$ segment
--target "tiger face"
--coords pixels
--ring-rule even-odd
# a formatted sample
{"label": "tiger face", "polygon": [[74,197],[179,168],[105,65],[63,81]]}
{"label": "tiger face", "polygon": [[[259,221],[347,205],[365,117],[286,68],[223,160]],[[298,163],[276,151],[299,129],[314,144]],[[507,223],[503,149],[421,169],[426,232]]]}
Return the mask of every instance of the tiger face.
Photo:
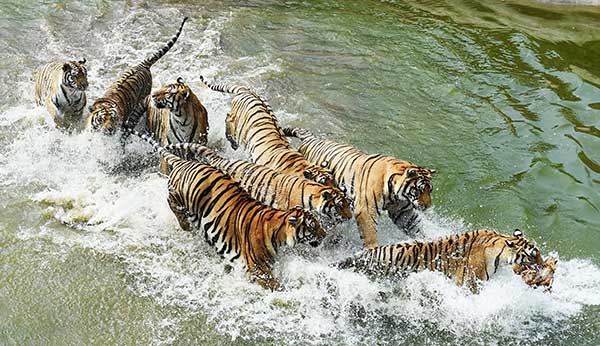
{"label": "tiger face", "polygon": [[432,190],[431,177],[437,171],[416,166],[411,166],[404,171],[403,174],[395,174],[391,176],[388,182],[391,193],[392,200],[403,200],[410,203],[416,210],[425,210],[431,206],[431,192]]}
{"label": "tiger face", "polygon": [[62,66],[63,76],[62,84],[67,87],[72,89],[76,89],[80,91],[85,91],[88,86],[87,74],[87,70],[84,65],[87,60],[84,59],[80,61],[68,61]]}
{"label": "tiger face", "polygon": [[179,112],[181,106],[185,104],[190,96],[191,92],[190,88],[186,85],[181,77],[177,78],[177,83],[169,84],[163,87],[157,91],[152,94],[152,99],[153,103],[156,108],[162,109],[166,108],[173,112]]}
{"label": "tiger face", "polygon": [[513,232],[513,237],[505,240],[506,248],[502,251],[501,256],[508,264],[536,264],[540,265],[544,263],[539,249],[533,244],[523,237],[523,233],[518,229]]}
{"label": "tiger face", "polygon": [[100,130],[105,134],[110,135],[114,134],[119,126],[118,121],[118,115],[116,107],[112,105],[106,104],[94,104],[94,106],[90,107],[90,125],[92,129],[97,131]]}
{"label": "tiger face", "polygon": [[321,218],[326,223],[325,227],[329,228],[336,224],[343,222],[352,218],[352,210],[349,202],[344,193],[337,189],[330,187],[326,187],[319,192],[313,195],[311,202],[314,205],[317,212]]}
{"label": "tiger face", "polygon": [[318,246],[326,234],[319,222],[311,213],[299,207],[296,207],[291,209],[285,224],[286,240],[287,245],[291,247],[298,243],[308,243],[312,246]]}

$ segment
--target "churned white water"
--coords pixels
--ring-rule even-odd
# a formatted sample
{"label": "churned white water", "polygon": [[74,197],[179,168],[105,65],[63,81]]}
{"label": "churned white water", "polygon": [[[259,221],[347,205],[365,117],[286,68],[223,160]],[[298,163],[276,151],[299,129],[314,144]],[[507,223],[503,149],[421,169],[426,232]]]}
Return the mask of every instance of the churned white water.
{"label": "churned white water", "polygon": [[[439,331],[451,340],[465,336],[504,336],[533,343],[564,327],[562,323],[590,305],[600,305],[600,269],[586,258],[561,258],[560,253],[553,253],[559,260],[553,291],[549,294],[528,287],[507,269],[484,284],[480,294],[474,296],[438,273],[425,272],[412,275],[401,281],[372,281],[361,275],[331,268],[329,264],[360,250],[360,239],[353,221],[337,227],[342,239],[337,245],[329,241],[315,249],[302,246],[282,251],[277,258],[275,273],[287,288],[282,292],[270,292],[246,281],[241,265],[227,274],[223,262],[202,238],[180,230],[167,204],[166,179],[155,172],[156,157],[147,144],[132,138],[123,150],[117,139],[87,132],[66,134],[57,130],[43,108],[35,106],[24,81],[18,85],[24,90],[21,105],[5,108],[0,115],[0,126],[18,129],[0,157],[0,178],[3,184],[18,190],[43,211],[42,227],[21,228],[19,238],[43,238],[66,247],[79,246],[113,257],[124,263],[132,291],[164,305],[184,307],[189,315],[204,314],[220,333],[236,338],[272,337],[290,344],[370,343],[381,342],[384,335],[391,342],[417,336],[426,329]],[[261,91],[265,90],[262,78],[281,69],[268,55],[254,58],[224,56],[219,47],[220,31],[229,18],[222,17],[207,22],[204,28],[188,24],[175,48],[153,67],[155,88],[182,76],[198,95],[209,111],[210,130],[209,143],[222,149],[229,157],[245,157],[241,151],[233,152],[224,138],[224,118],[229,108],[230,96],[211,92],[201,86],[199,75],[203,73],[208,80],[246,83]],[[89,99],[97,98],[125,67],[138,62],[170,37],[175,29],[165,32],[160,19],[170,13],[143,13],[148,24],[135,33],[137,13],[124,17],[120,26],[100,35],[103,59],[89,60],[91,84]],[[424,215],[425,233],[431,238],[471,229],[460,220],[440,217],[434,209]],[[381,244],[403,240],[389,222],[384,222]],[[281,105],[276,111],[282,122],[300,116]],[[165,328],[177,329],[177,321],[165,321]],[[49,225],[56,222],[69,226],[59,231]]]}

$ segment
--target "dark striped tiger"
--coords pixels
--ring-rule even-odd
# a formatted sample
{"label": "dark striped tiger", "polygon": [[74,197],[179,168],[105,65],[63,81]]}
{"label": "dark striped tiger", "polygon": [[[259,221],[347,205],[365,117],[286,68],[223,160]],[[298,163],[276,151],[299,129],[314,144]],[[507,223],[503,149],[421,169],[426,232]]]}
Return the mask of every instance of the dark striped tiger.
{"label": "dark striped tiger", "polygon": [[90,108],[90,114],[86,121],[86,129],[100,130],[107,134],[112,134],[118,129],[124,126],[134,127],[141,116],[144,112],[144,100],[150,93],[152,85],[152,77],[150,69],[152,65],[168,52],[175,43],[182,31],[184,25],[188,18],[185,17],[174,37],[169,40],[165,46],[139,64],[131,68],[121,75],[117,82],[112,85],[104,94],[101,98],[97,99]]}
{"label": "dark striped tiger", "polygon": [[[145,129],[153,135],[164,146],[169,144],[186,142],[206,144],[209,127],[208,122],[207,111],[198,98],[180,76],[175,83],[166,85],[146,98],[145,105],[146,110],[145,125]],[[167,173],[165,161],[161,159],[160,168],[160,172]]]}
{"label": "dark striped tiger", "polygon": [[[299,207],[295,207],[288,210],[278,210],[256,201],[225,173],[207,164],[183,159],[171,153],[146,134],[140,134],[136,131],[129,130],[152,144],[171,169],[168,184],[169,195],[168,202],[182,229],[187,231],[192,230],[202,233],[206,241],[217,250],[218,254],[231,261],[241,258],[244,262],[249,279],[265,288],[276,290],[283,288],[274,277],[271,270],[271,263],[279,248],[284,245],[293,246],[297,243],[307,243],[317,246],[326,234],[317,219],[308,212]],[[183,144],[173,144],[172,149],[179,151],[185,149]]]}
{"label": "dark striped tiger", "polygon": [[207,83],[201,75],[201,80],[212,90],[236,95],[232,101],[232,110],[227,114],[225,127],[226,131],[226,137],[235,151],[241,143],[250,154],[254,163],[270,167],[280,172],[306,178],[328,186],[336,186],[331,173],[328,169],[313,164],[306,160],[298,151],[291,147],[288,141],[283,134],[270,105],[258,94],[246,87],[240,86],[214,85]]}
{"label": "dark striped tiger", "polygon": [[330,140],[320,140],[307,130],[296,128],[284,128],[285,135],[299,138],[302,142],[299,151],[310,161],[318,165],[325,165],[331,169],[338,184],[345,187],[349,196],[354,202],[354,213],[365,247],[370,248],[378,246],[377,231],[377,219],[383,210],[388,211],[388,215],[399,228],[403,230],[410,236],[418,235],[421,231],[421,221],[415,209],[422,210],[431,206],[431,176],[436,171],[420,167],[410,162],[379,154],[368,154],[350,145],[340,144]]}
{"label": "dark striped tiger", "polygon": [[[185,152],[192,152],[207,160],[209,164],[228,174],[235,180],[254,198],[277,209],[288,209],[294,206],[299,206],[318,216],[321,223],[325,228],[330,228],[337,224],[352,218],[352,212],[344,193],[333,187],[327,186],[299,177],[280,173],[268,167],[241,160],[229,160],[220,156],[210,149],[204,146],[196,144],[190,144],[185,147]],[[167,146],[166,149],[173,152],[172,146]]]}
{"label": "dark striped tiger", "polygon": [[401,243],[366,249],[345,260],[338,263],[336,267],[344,269],[351,268],[358,272],[366,273],[372,276],[385,276],[404,275],[410,272],[416,272],[426,270],[439,271],[454,279],[455,283],[460,286],[466,283],[473,292],[478,292],[478,281],[487,281],[503,265],[514,265],[517,273],[522,265],[544,265],[539,249],[535,245],[524,238],[522,232],[517,229],[512,236],[489,230],[481,230],[447,236],[427,243],[415,242]]}
{"label": "dark striped tiger", "polygon": [[84,59],[79,61],[73,61],[51,62],[45,65],[37,71],[35,78],[35,100],[38,105],[44,105],[53,118],[57,126],[64,129],[73,129],[79,126],[83,116],[83,112],[87,101],[85,92],[88,86],[87,74],[87,70],[85,66],[86,60]]}

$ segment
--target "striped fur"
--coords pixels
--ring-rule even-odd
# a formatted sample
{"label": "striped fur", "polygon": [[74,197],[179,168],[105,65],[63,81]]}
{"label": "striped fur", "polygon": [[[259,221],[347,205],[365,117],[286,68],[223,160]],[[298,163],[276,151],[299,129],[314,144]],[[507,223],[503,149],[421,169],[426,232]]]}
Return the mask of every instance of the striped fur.
{"label": "striped fur", "polygon": [[35,77],[35,100],[38,105],[44,105],[53,118],[57,126],[64,129],[72,129],[79,126],[82,119],[84,109],[87,101],[85,91],[88,87],[87,70],[84,65],[87,60],[84,59],[80,61],[57,61],[48,63],[38,70]]}
{"label": "striped fur", "polygon": [[[230,175],[235,180],[254,198],[277,209],[288,209],[298,205],[319,217],[321,224],[328,228],[352,218],[352,212],[349,204],[343,193],[336,188],[327,186],[296,176],[280,173],[266,166],[258,165],[242,160],[229,160],[220,156],[210,149],[204,146],[196,144],[185,145],[185,152],[192,152],[203,157],[211,165]],[[167,150],[173,151],[172,146],[167,146]]]}
{"label": "striped fur", "polygon": [[104,94],[101,98],[97,99],[90,108],[90,114],[86,121],[86,129],[100,130],[107,134],[112,134],[118,129],[124,126],[133,127],[137,122],[144,111],[144,100],[150,93],[152,85],[152,77],[150,69],[152,65],[168,52],[175,43],[180,35],[184,25],[188,18],[185,17],[174,37],[169,40],[165,46],[139,64],[131,68],[121,75],[117,82],[112,85]]}
{"label": "striped fur", "polygon": [[364,250],[337,264],[338,268],[346,269],[351,268],[358,272],[366,273],[373,276],[390,276],[399,275],[426,270],[442,272],[454,280],[457,285],[462,286],[465,282],[473,292],[478,292],[477,281],[486,281],[495,273],[501,265],[511,265],[520,266],[524,264],[544,264],[538,248],[523,237],[521,231],[517,230],[511,236],[488,230],[479,230],[449,236],[427,243],[416,242],[388,245]]}
{"label": "striped fur", "polygon": [[239,144],[243,145],[249,153],[254,163],[267,166],[280,172],[306,178],[328,186],[336,186],[330,171],[325,168],[313,164],[308,161],[296,150],[290,146],[288,141],[283,134],[270,105],[258,94],[246,87],[240,86],[213,85],[201,79],[211,90],[237,95],[232,99],[232,109],[226,118],[226,137],[234,150],[238,148]]}
{"label": "striped fur", "polygon": [[307,130],[296,128],[284,128],[285,135],[299,138],[302,142],[299,151],[311,162],[318,165],[325,165],[331,169],[338,184],[345,187],[349,196],[354,202],[354,214],[366,248],[376,247],[378,243],[377,236],[377,223],[379,215],[385,210],[396,225],[410,236],[414,236],[421,232],[421,225],[420,218],[414,209],[427,209],[431,204],[431,175],[436,171],[420,167],[410,162],[379,154],[368,154],[350,145],[340,144],[330,140],[320,140]]}
{"label": "striped fur", "polygon": [[[241,258],[244,262],[250,280],[272,290],[281,289],[280,283],[273,277],[270,266],[279,248],[284,245],[293,246],[297,243],[309,243],[315,246],[324,238],[325,234],[318,221],[308,212],[298,207],[287,210],[278,210],[256,201],[225,173],[209,165],[183,159],[171,153],[147,135],[135,131],[129,130],[152,144],[171,169],[168,184],[169,195],[168,202],[182,229],[195,231],[203,234],[206,241],[217,250],[218,254],[231,261]],[[183,144],[172,144],[172,148],[177,151],[185,149]]]}
{"label": "striped fur", "polygon": [[[151,133],[154,138],[158,138],[160,143],[164,146],[175,143],[183,143],[185,142],[206,144],[209,127],[208,122],[207,112],[205,108],[197,97],[181,78],[178,78],[177,83],[169,84],[163,87],[146,98],[145,105],[146,110],[145,125],[145,130]],[[160,172],[167,173],[165,161],[161,159]]]}

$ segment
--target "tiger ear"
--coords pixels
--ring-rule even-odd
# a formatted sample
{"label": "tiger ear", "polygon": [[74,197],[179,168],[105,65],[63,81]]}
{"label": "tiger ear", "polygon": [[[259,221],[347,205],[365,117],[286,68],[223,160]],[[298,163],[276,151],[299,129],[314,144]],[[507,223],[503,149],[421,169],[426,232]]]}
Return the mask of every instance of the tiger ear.
{"label": "tiger ear", "polygon": [[64,65],[63,63],[62,70],[65,72],[67,72],[71,70],[71,65],[67,63],[65,63]]}
{"label": "tiger ear", "polygon": [[323,191],[322,195],[321,195],[324,200],[330,200],[332,197],[332,195],[330,191]]}
{"label": "tiger ear", "polygon": [[415,169],[409,168],[407,172],[407,178],[411,178],[416,177],[417,173]]}
{"label": "tiger ear", "polygon": [[177,79],[177,83],[180,84],[184,84],[184,81],[182,77],[178,77]]}
{"label": "tiger ear", "polygon": [[86,62],[86,58],[81,59],[83,60],[78,61],[79,64],[85,64]]}
{"label": "tiger ear", "polygon": [[314,174],[309,170],[305,170],[303,173],[303,174],[306,179],[312,179],[314,178]]}
{"label": "tiger ear", "polygon": [[432,175],[438,172],[436,171],[438,170],[433,169],[429,169],[430,174]]}
{"label": "tiger ear", "polygon": [[521,238],[523,235],[522,231],[518,229],[515,229],[514,234],[513,232],[513,236],[518,237],[516,238]]}

